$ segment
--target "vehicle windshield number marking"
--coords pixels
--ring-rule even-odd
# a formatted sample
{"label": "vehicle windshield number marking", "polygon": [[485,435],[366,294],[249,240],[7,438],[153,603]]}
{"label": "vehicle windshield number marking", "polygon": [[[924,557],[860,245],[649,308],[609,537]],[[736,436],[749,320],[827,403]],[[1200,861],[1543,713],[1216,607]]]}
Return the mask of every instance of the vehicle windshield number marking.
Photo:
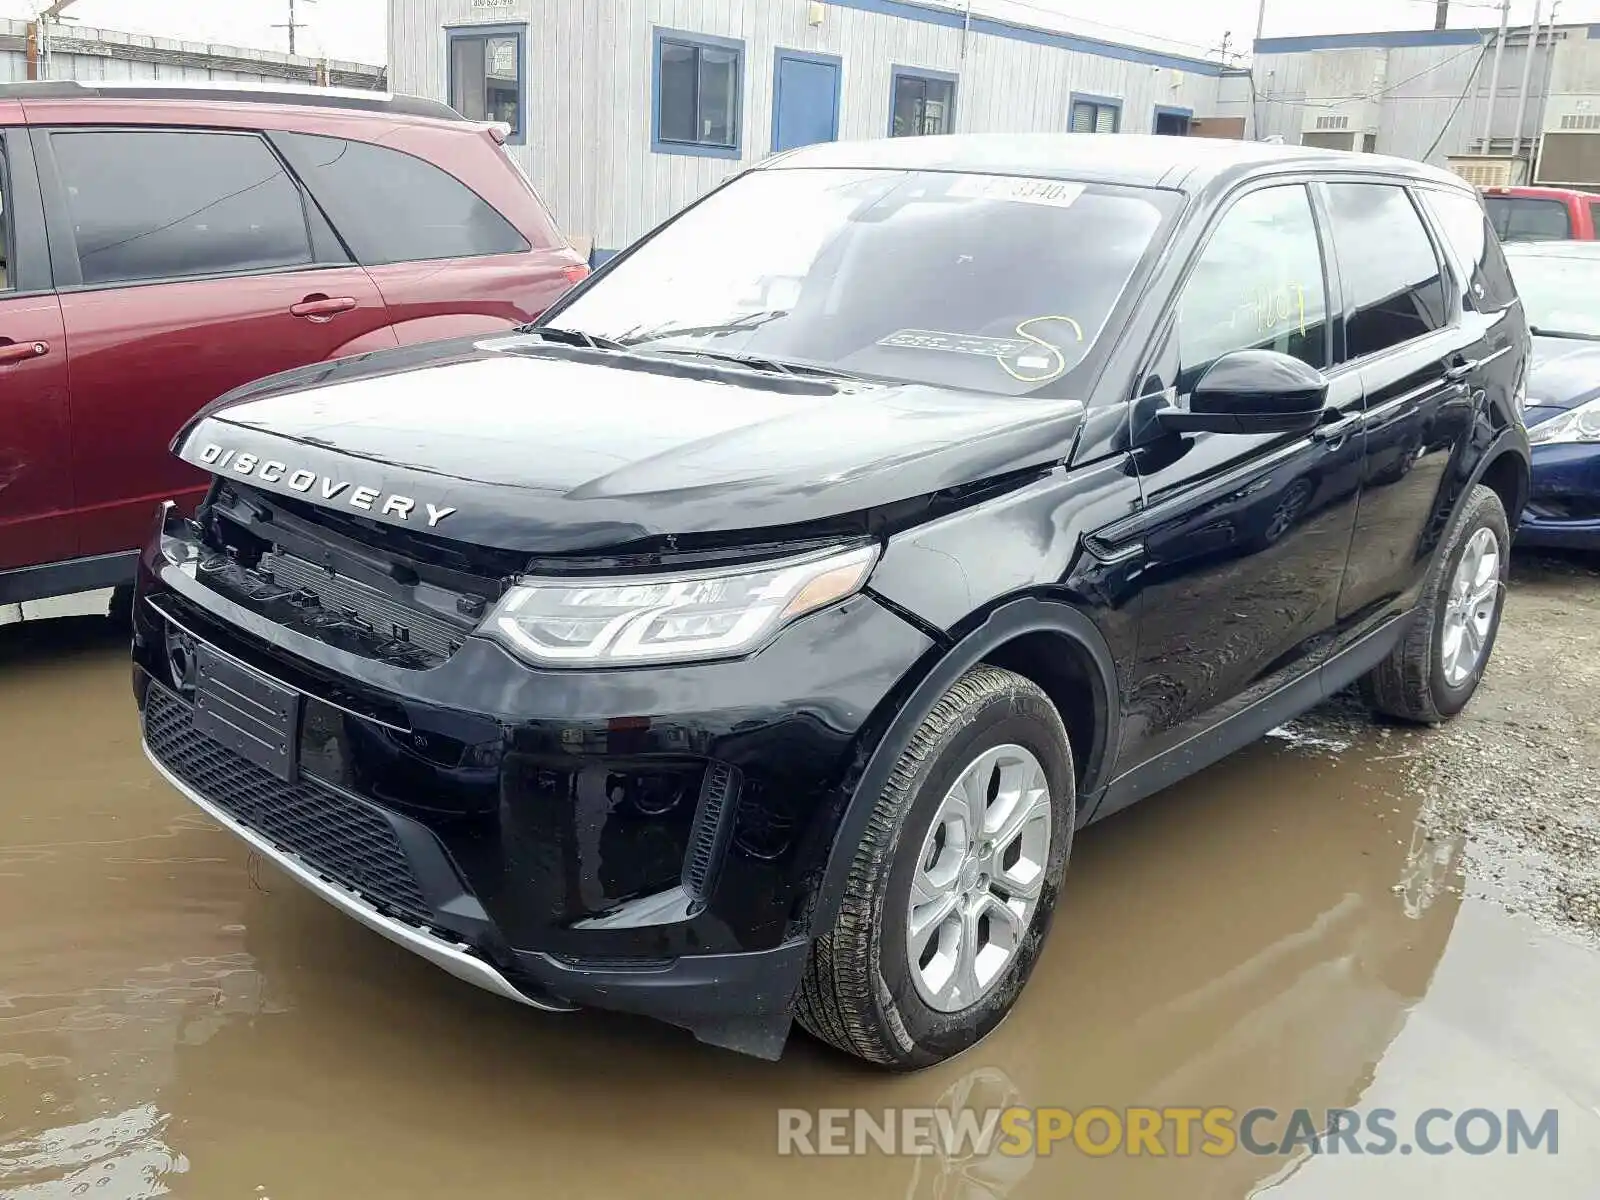
{"label": "vehicle windshield number marking", "polygon": [[954,181],[946,194],[950,197],[1043,205],[1061,208],[1070,207],[1085,190],[1085,185],[1049,179],[1008,177],[983,175],[965,175]]}

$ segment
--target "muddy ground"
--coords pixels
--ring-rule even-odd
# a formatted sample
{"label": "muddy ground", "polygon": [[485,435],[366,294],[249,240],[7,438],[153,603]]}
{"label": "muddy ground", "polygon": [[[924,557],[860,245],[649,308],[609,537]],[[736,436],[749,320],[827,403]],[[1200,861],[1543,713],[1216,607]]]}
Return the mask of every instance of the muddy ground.
{"label": "muddy ground", "polygon": [[[257,861],[173,794],[141,759],[122,640],[95,619],[60,619],[0,627],[0,1197],[185,1198],[773,1196],[952,1198],[1104,1196],[1327,1198],[1593,1196],[1600,1173],[1600,801],[1600,571],[1576,559],[1519,559],[1505,623],[1486,685],[1462,719],[1437,732],[1374,725],[1346,696],[1214,768],[1082,834],[1049,945],[1016,1014],[989,1041],[955,1062],[908,1078],[877,1075],[796,1036],[779,1065],[737,1059],[640,1020],[534,1014],[457,983],[348,921]],[[1391,1107],[1404,1123],[1430,1108],[1557,1111],[1557,1154],[1116,1156],[778,1157],[779,1107],[981,1107],[1008,1105]]]}

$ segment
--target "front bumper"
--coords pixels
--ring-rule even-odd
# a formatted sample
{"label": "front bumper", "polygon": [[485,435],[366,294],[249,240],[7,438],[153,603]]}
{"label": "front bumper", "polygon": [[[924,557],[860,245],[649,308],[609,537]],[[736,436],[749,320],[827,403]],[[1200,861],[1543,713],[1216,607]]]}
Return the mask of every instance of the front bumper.
{"label": "front bumper", "polygon": [[[866,595],[798,622],[758,656],[740,662],[624,671],[540,672],[476,638],[434,670],[407,670],[364,659],[271,623],[205,587],[154,552],[142,558],[134,630],[134,685],[151,762],[193,803],[346,914],[468,982],[540,1009],[598,1007],[648,1015],[688,1028],[702,1040],[773,1058],[781,1048],[810,941],[809,905],[847,799],[846,788],[900,682],[931,646],[925,636]],[[195,656],[202,649],[297,696],[292,774],[278,778],[195,726]]]}
{"label": "front bumper", "polygon": [[1518,545],[1580,550],[1600,550],[1600,445],[1589,443],[1566,443],[1533,446],[1530,495],[1516,539]]}

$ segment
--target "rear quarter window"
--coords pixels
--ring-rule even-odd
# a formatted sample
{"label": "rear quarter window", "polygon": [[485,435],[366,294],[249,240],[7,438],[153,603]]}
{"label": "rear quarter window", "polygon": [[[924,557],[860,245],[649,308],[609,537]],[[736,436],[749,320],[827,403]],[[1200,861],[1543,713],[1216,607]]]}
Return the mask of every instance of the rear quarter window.
{"label": "rear quarter window", "polygon": [[407,153],[360,141],[277,131],[269,135],[326,212],[361,265],[374,266],[401,262],[488,256],[529,251],[529,242],[499,211],[448,172]]}
{"label": "rear quarter window", "polygon": [[1467,275],[1467,292],[1473,307],[1480,312],[1498,311],[1515,302],[1516,292],[1506,260],[1483,209],[1475,198],[1462,193],[1429,190],[1419,192],[1424,203],[1445,241]]}

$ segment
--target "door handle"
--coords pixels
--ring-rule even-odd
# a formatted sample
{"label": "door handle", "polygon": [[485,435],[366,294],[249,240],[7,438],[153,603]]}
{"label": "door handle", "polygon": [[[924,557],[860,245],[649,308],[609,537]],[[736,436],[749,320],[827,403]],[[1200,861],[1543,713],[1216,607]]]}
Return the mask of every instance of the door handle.
{"label": "door handle", "polygon": [[48,354],[50,349],[49,343],[42,341],[20,342],[0,341],[0,365],[25,361]]}
{"label": "door handle", "polygon": [[353,297],[329,297],[325,295],[315,294],[305,297],[302,301],[292,305],[289,310],[292,315],[319,323],[325,323],[337,314],[357,308],[357,300]]}
{"label": "door handle", "polygon": [[1338,410],[1329,410],[1331,419],[1313,429],[1310,436],[1313,441],[1326,443],[1342,441],[1363,419],[1363,413],[1340,416],[1335,415]]}

